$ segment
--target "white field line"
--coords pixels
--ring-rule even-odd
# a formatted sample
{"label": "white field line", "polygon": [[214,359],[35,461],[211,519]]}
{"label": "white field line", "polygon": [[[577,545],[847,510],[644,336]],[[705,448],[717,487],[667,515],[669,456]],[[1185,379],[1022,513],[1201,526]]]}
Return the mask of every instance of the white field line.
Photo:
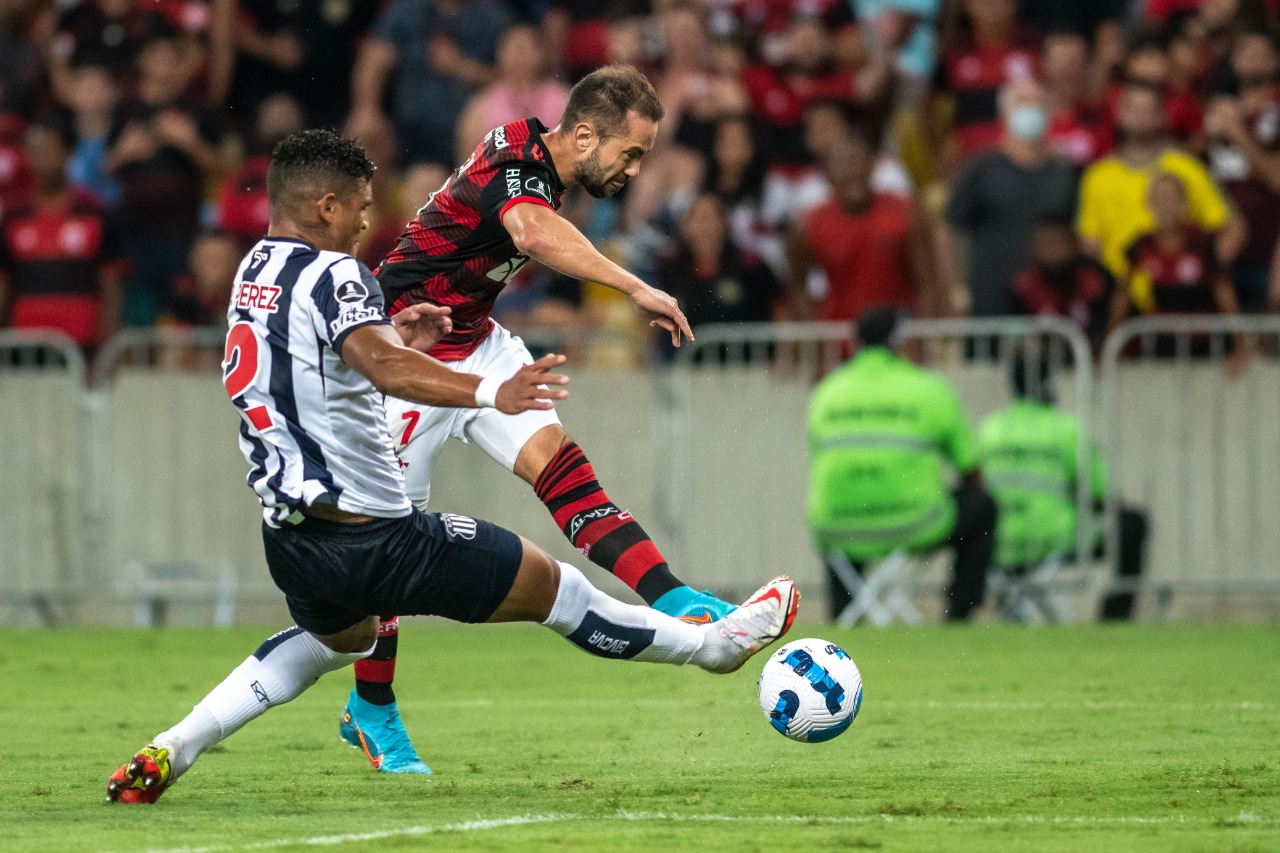
{"label": "white field line", "polygon": [[[944,824],[951,825],[1073,825],[1096,826],[1119,825],[1205,825],[1221,822],[1223,818],[1171,816],[1046,816],[1034,815],[1000,816],[910,815],[827,816],[775,815],[748,816],[619,811],[611,814],[530,814],[505,818],[413,826],[369,832],[277,839],[239,844],[223,844],[195,847],[157,848],[143,853],[230,853],[234,851],[253,851],[295,846],[337,846],[350,843],[446,833],[462,833],[499,829],[516,826],[577,821],[606,823],[615,822],[740,823],[792,825]],[[1280,823],[1275,819],[1261,818],[1251,813],[1242,813],[1232,819],[1235,823],[1268,826]]]}
{"label": "white field line", "polygon": [[[882,708],[909,710],[926,709],[989,711],[1080,710],[1102,711],[1182,708],[1204,710],[1268,710],[1274,707],[1271,703],[1252,701],[1212,702],[1148,702],[1093,700],[1054,702],[987,701],[977,700],[876,700],[875,705]],[[468,699],[415,700],[410,698],[397,701],[400,708],[434,709],[443,708],[488,708],[500,706],[504,708],[564,708],[565,699],[507,699],[497,700],[484,698]],[[576,698],[571,701],[574,706],[595,707],[668,707],[674,705],[690,706],[690,697],[632,698],[618,697]],[[864,705],[870,702],[870,698],[864,698]]]}

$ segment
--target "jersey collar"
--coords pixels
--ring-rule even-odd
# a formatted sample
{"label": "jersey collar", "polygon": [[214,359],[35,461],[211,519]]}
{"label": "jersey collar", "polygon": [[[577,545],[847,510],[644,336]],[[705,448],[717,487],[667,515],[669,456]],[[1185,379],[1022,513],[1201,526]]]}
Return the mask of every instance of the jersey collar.
{"label": "jersey collar", "polygon": [[565,192],[565,186],[560,177],[542,136],[549,130],[537,117],[531,117],[526,120],[530,130],[530,156],[537,161],[545,163],[554,180],[553,192],[557,194]]}

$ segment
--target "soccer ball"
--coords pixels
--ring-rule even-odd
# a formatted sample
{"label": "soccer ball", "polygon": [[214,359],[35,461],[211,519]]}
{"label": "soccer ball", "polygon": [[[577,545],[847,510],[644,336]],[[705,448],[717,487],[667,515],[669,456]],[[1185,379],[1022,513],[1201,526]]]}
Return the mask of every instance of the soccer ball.
{"label": "soccer ball", "polygon": [[762,670],[758,683],[761,708],[772,727],[787,738],[801,742],[814,743],[831,740],[845,731],[857,716],[862,700],[862,680],[857,666],[839,646],[822,639],[808,638],[787,643],[771,655]]}

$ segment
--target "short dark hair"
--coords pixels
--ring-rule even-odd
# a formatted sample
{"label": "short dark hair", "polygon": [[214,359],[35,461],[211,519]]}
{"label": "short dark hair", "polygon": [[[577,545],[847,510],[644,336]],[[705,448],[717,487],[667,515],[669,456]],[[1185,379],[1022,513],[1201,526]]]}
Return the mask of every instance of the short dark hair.
{"label": "short dark hair", "polygon": [[272,210],[294,208],[298,203],[320,197],[329,192],[352,192],[359,180],[371,181],[376,168],[360,145],[353,140],[343,138],[331,129],[308,129],[289,135],[275,146],[268,169],[267,186],[269,203]]}
{"label": "short dark hair", "polygon": [[855,335],[860,347],[884,347],[893,345],[895,336],[903,318],[903,311],[893,306],[880,305],[871,307],[860,314],[855,323]]}
{"label": "short dark hair", "polygon": [[1056,396],[1054,385],[1054,370],[1049,358],[1043,351],[1035,351],[1024,346],[1017,349],[1012,362],[1010,378],[1013,395],[1017,399],[1030,399],[1044,403],[1053,403]]}
{"label": "short dark hair", "polygon": [[620,134],[625,128],[628,113],[634,111],[642,118],[655,122],[662,120],[664,110],[650,81],[634,66],[623,64],[611,64],[597,69],[583,78],[572,88],[560,124],[566,130],[583,120],[593,124],[598,134],[604,136]]}
{"label": "short dark hair", "polygon": [[55,136],[68,153],[73,152],[77,142],[77,133],[71,116],[64,112],[54,112],[43,116],[34,121],[29,125],[28,130],[44,130]]}

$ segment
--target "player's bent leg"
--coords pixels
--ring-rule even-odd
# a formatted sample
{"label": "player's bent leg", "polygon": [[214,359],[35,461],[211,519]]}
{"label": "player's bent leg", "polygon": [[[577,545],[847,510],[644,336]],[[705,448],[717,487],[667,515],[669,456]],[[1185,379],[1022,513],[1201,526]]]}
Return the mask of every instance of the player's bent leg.
{"label": "player's bent leg", "polygon": [[[708,593],[695,591],[672,574],[664,556],[629,511],[620,510],[605,493],[586,455],[558,423],[545,426],[526,440],[516,456],[513,471],[532,486],[570,542],[588,558],[626,583],[656,610],[700,625],[722,618],[734,608]],[[493,423],[500,430],[502,421]]]}
{"label": "player's bent leg", "polygon": [[296,625],[272,636],[196,705],[192,712],[175,726],[161,733],[110,777],[107,795],[109,801],[127,803],[152,803],[194,764],[201,754],[271,708],[294,699],[325,674],[348,665],[372,651],[378,624],[378,617],[370,617],[331,634],[315,635]]}
{"label": "player's bent leg", "polygon": [[722,673],[737,670],[748,658],[784,634],[793,620],[799,596],[789,578],[776,578],[726,618],[710,624],[692,625],[654,610],[617,601],[591,585],[578,569],[566,563],[557,563],[539,547],[522,538],[523,552],[519,572],[505,600],[489,618],[490,622],[539,621],[588,653],[605,658],[681,665],[689,662],[709,671]]}

